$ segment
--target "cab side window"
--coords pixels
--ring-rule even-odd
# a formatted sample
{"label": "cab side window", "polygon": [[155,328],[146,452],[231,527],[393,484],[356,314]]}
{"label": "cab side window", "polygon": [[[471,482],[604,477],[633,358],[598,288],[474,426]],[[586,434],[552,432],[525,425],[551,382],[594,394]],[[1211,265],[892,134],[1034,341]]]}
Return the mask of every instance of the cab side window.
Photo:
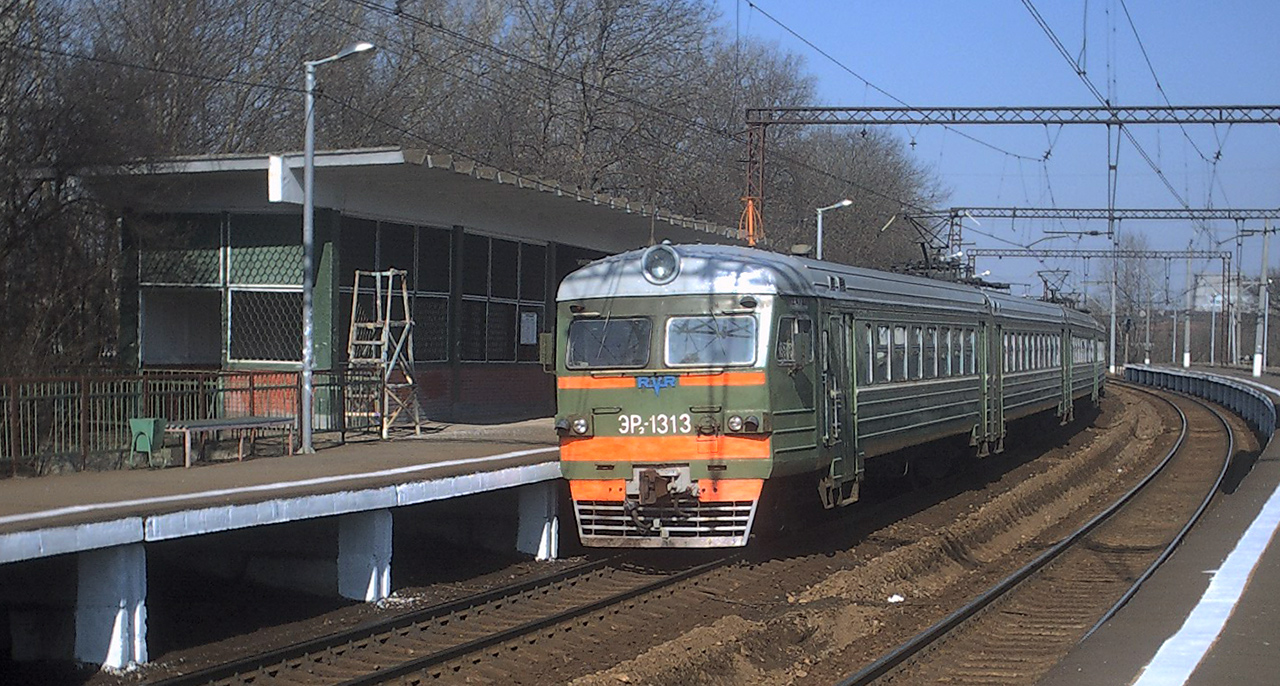
{"label": "cab side window", "polygon": [[808,364],[813,359],[812,346],[812,321],[807,317],[798,317],[786,316],[779,319],[775,356],[777,361],[784,365],[802,367]]}

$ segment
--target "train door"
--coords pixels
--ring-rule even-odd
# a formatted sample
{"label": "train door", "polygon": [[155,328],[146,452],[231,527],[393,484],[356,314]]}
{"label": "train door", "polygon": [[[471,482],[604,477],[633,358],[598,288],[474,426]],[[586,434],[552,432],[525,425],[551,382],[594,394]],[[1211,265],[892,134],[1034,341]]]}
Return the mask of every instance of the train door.
{"label": "train door", "polygon": [[822,326],[820,345],[820,356],[823,384],[822,411],[822,453],[824,461],[829,460],[829,473],[819,486],[825,507],[847,504],[856,500],[858,479],[856,449],[851,439],[852,422],[849,399],[852,394],[851,351],[850,339],[853,330],[851,317],[840,313],[829,313]]}
{"label": "train door", "polygon": [[1003,326],[998,323],[980,322],[979,338],[984,348],[977,357],[988,367],[984,370],[977,370],[982,383],[982,392],[984,399],[984,418],[983,435],[979,440],[979,456],[985,456],[992,451],[1002,452],[1003,448],[1004,421],[1003,392],[1003,374],[1005,362],[1008,356]]}
{"label": "train door", "polygon": [[1059,414],[1065,424],[1072,421],[1074,410],[1073,391],[1071,342],[1070,329],[1068,327],[1061,330],[1058,339],[1058,348],[1055,352],[1055,360],[1060,370],[1062,386],[1062,397]]}

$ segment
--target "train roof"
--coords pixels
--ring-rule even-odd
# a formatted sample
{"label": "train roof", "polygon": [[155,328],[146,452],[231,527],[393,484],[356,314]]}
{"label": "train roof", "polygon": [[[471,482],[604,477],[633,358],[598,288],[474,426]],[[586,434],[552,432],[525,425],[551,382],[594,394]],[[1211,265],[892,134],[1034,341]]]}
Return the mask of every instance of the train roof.
{"label": "train roof", "polygon": [[[680,272],[672,282],[664,285],[651,284],[641,273],[642,248],[603,258],[572,273],[561,283],[557,298],[561,301],[587,298],[680,295],[702,295],[720,293],[832,297],[837,292],[863,292],[867,294],[923,296],[969,304],[984,303],[983,293],[974,288],[916,277],[848,266],[739,246],[692,244],[672,246],[680,256]],[[842,289],[832,277],[844,279]]]}
{"label": "train roof", "polygon": [[[998,316],[1035,321],[1063,321],[1064,306],[985,290],[966,285],[815,260],[739,246],[694,244],[673,246],[680,258],[680,271],[672,282],[659,286],[648,281],[641,272],[642,248],[603,258],[572,273],[562,281],[557,294],[557,301],[617,297],[732,294],[808,296],[849,300],[888,307],[896,306],[931,307],[941,310],[994,310]],[[1089,315],[1071,312],[1082,319],[1067,315],[1081,325],[1097,327]]]}

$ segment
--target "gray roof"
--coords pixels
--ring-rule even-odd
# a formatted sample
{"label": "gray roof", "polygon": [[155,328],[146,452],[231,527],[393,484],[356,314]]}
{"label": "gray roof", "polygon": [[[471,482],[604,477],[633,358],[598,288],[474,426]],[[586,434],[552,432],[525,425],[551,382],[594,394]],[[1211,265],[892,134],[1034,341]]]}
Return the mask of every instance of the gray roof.
{"label": "gray roof", "polygon": [[559,301],[606,297],[733,294],[822,296],[884,306],[928,306],[940,311],[967,311],[993,309],[1003,318],[1063,322],[1067,316],[1083,326],[1093,319],[1077,311],[1065,316],[1063,306],[955,283],[830,263],[746,247],[723,245],[673,245],[682,260],[679,274],[671,283],[659,286],[648,282],[640,272],[642,249],[605,257],[565,277],[556,296]]}

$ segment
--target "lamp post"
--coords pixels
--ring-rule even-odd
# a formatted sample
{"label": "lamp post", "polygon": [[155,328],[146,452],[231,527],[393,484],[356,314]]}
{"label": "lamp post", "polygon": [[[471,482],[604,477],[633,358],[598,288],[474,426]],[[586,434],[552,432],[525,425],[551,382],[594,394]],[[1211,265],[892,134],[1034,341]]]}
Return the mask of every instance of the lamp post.
{"label": "lamp post", "polygon": [[305,124],[304,157],[302,260],[303,280],[302,316],[303,320],[302,363],[300,386],[300,453],[314,453],[312,440],[313,427],[314,317],[314,219],[314,138],[315,118],[314,103],[315,71],[317,66],[346,58],[352,55],[372,50],[374,45],[368,42],[355,42],[333,55],[319,60],[304,61],[305,75]]}
{"label": "lamp post", "polygon": [[824,212],[849,206],[853,203],[851,199],[846,198],[834,204],[825,207],[817,208],[816,258],[820,260],[823,258],[823,216]]}

